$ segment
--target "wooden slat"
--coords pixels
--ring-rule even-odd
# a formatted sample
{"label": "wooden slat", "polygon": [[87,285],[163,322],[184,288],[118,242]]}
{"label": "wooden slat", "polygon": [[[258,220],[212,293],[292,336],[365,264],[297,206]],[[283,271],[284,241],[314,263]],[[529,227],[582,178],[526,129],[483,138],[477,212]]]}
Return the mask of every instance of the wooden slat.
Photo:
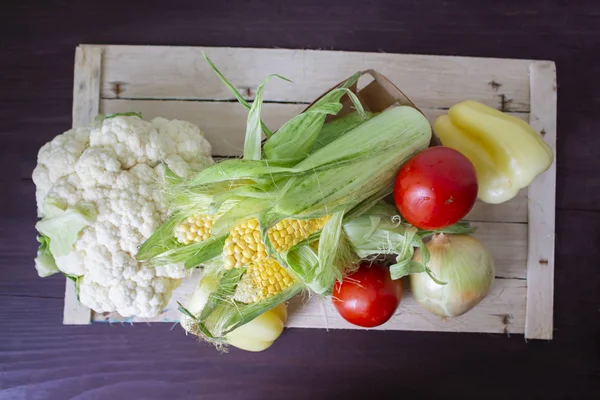
{"label": "wooden slat", "polygon": [[290,83],[276,80],[269,84],[265,94],[265,100],[291,102],[310,102],[323,92],[359,70],[374,69],[384,74],[407,94],[419,107],[448,108],[459,101],[467,99],[477,100],[494,107],[503,107],[508,111],[529,112],[529,61],[523,60],[348,52],[304,50],[192,47],[126,46],[111,46],[103,46],[105,52],[101,93],[103,98],[156,99],[233,99],[231,95],[210,69],[203,57],[204,50],[221,71],[241,93],[253,99],[255,89],[269,74],[278,73],[292,80],[294,88],[290,91]]}
{"label": "wooden slat", "polygon": [[506,223],[473,223],[477,230],[474,236],[481,240],[490,251],[495,265],[495,275],[498,277],[524,279],[527,277],[526,267],[527,257],[527,234],[528,230],[526,224]]}
{"label": "wooden slat", "polygon": [[[496,279],[492,291],[479,305],[465,315],[449,319],[442,319],[427,312],[415,301],[408,287],[408,282],[404,281],[405,291],[400,307],[389,322],[374,329],[467,332],[523,333],[525,322],[526,281],[511,279]],[[330,298],[321,298],[317,296],[308,299],[300,295],[291,300],[288,309],[288,327],[334,329],[361,329],[351,325],[342,319],[332,306]],[[171,301],[163,313],[158,318],[144,319],[135,317],[123,318],[115,314],[101,314],[93,313],[93,320],[99,322],[122,323],[157,322],[177,322],[179,318],[176,301]],[[199,275],[197,272],[192,278],[188,278],[176,292],[177,301],[185,303],[196,286]]]}
{"label": "wooden slat", "polygon": [[[505,279],[496,279],[492,291],[482,302],[473,309],[462,316],[443,319],[428,312],[418,304],[408,289],[408,282],[404,281],[405,291],[400,306],[394,315],[387,323],[372,329],[383,330],[445,331],[450,332],[482,332],[511,334],[524,332],[525,316],[526,281]],[[288,308],[289,312],[288,327],[305,328],[351,329],[362,329],[345,321],[335,309],[329,298],[313,297],[307,301],[299,296],[292,300]]]}
{"label": "wooden slat", "polygon": [[[527,245],[527,226],[523,224],[501,223],[475,223],[478,228],[476,235],[491,251],[495,263],[498,286],[495,292],[489,295],[486,301],[489,306],[483,307],[487,311],[478,311],[472,315],[481,315],[475,319],[487,322],[479,322],[474,326],[469,325],[465,330],[478,331],[485,323],[490,324],[482,331],[489,332],[499,332],[499,323],[491,317],[493,313],[489,310],[501,304],[495,314],[510,314],[514,316],[519,313],[524,313]],[[195,288],[199,273],[197,269],[192,278],[185,279],[180,287],[175,291],[168,305],[163,312],[155,318],[143,319],[135,317],[131,318],[122,318],[115,314],[93,314],[93,319],[99,321],[124,322],[178,322],[177,302],[185,303]],[[462,319],[456,322],[439,325],[437,330],[447,330],[454,331],[467,322]],[[522,332],[523,321],[515,329],[511,328],[510,332]],[[387,329],[410,329],[403,325],[393,325]],[[423,314],[414,310],[417,304],[413,304],[410,309],[412,313]],[[307,309],[309,314],[315,312],[312,305]],[[428,323],[432,328],[435,324],[431,318]],[[426,330],[422,324],[416,330]],[[324,322],[318,327],[325,328]],[[502,293],[504,289],[508,290],[507,294]],[[449,329],[441,329],[446,325]],[[412,300],[406,304],[410,305]]]}
{"label": "wooden slat", "polygon": [[[556,159],[551,167],[536,179],[529,188],[529,248],[527,268],[528,269],[527,314],[525,329],[525,337],[535,339],[552,339],[553,331],[554,258],[555,224],[556,166]],[[543,133],[543,139],[550,145],[556,157],[556,114],[557,94],[556,71],[554,62],[541,61],[531,63],[531,101],[532,105],[530,125],[537,131]]]}
{"label": "wooden slat", "polygon": [[[149,119],[159,116],[171,119],[180,119],[187,120],[199,126],[212,146],[212,154],[220,156],[238,156],[242,153],[247,112],[242,106],[236,103],[220,102],[178,101],[108,100],[104,98],[101,102],[101,112],[106,114],[133,111],[142,113],[144,118]],[[474,221],[517,222],[527,222],[527,191],[523,190],[514,200],[498,205],[490,205],[479,201],[466,219]],[[271,129],[276,129],[289,119],[304,109],[306,105],[268,103],[263,106],[262,115],[264,120]],[[432,123],[446,111],[426,108],[422,110]],[[512,115],[528,120],[528,113],[513,113]]]}
{"label": "wooden slat", "polygon": [[[242,154],[245,131],[247,112],[241,105],[236,102],[175,101],[145,100],[128,100],[102,99],[101,104],[101,112],[106,114],[132,111],[141,112],[145,120],[160,116],[171,119],[183,119],[198,125],[205,134],[212,146],[212,154],[219,156],[238,156]],[[307,106],[303,104],[267,103],[262,106],[262,117],[266,124],[273,130],[277,129],[288,120],[302,111]],[[424,108],[422,110],[432,124],[439,115],[445,114],[444,110]],[[529,113],[509,113],[526,121],[529,121]],[[526,213],[521,221],[526,222]]]}
{"label": "wooden slat", "polygon": [[[102,54],[102,50],[99,48],[81,46],[76,49],[74,70],[73,101],[73,127],[85,126],[92,122],[99,112],[100,88],[100,77]],[[91,310],[80,303],[77,298],[75,286],[71,280],[66,279],[65,294],[65,304],[63,318],[63,323],[68,325],[73,324],[88,324],[91,320]]]}
{"label": "wooden slat", "polygon": [[496,222],[503,222],[526,223],[528,211],[527,204],[527,190],[525,189],[519,192],[516,197],[505,203],[494,205],[496,204],[488,204],[478,200],[471,211],[464,219],[471,221]]}
{"label": "wooden slat", "polygon": [[101,68],[102,50],[98,48],[86,46],[79,46],[76,50],[74,72],[73,94],[72,127],[86,126],[97,116],[99,108],[100,94]]}

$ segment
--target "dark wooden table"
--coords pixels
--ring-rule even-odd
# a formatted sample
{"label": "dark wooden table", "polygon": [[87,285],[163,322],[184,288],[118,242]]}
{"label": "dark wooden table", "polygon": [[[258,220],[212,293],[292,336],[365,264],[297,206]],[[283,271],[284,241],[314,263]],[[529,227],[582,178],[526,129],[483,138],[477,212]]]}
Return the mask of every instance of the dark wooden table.
{"label": "dark wooden table", "polygon": [[[0,14],[0,330],[0,399],[305,399],[434,397],[515,398],[579,398],[600,396],[600,79],[600,5],[597,0],[573,1],[479,1],[388,0],[371,7],[357,0],[276,2],[270,8],[251,1],[237,1],[227,5],[198,1],[189,9],[172,1],[146,1],[127,6],[116,0],[34,2],[22,0],[3,5]],[[87,326],[62,326],[64,279],[58,276],[40,280],[32,264],[36,248],[34,186],[30,178],[39,146],[70,127],[74,48],[79,43],[231,46],[303,48],[500,57],[556,60],[559,86],[555,330],[553,342],[524,341],[523,336],[436,333],[288,330],[268,352],[255,354],[234,350],[224,356],[166,324],[126,326],[102,324]]]}

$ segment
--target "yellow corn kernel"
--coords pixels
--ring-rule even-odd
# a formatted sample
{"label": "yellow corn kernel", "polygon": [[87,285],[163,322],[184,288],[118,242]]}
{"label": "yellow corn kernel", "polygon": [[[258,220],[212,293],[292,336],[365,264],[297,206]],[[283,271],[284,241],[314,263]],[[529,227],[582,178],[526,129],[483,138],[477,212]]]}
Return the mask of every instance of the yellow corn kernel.
{"label": "yellow corn kernel", "polygon": [[276,251],[280,252],[284,252],[293,246],[297,244],[315,232],[323,228],[330,216],[325,217],[306,220],[285,219],[279,222],[269,230],[268,237]]}
{"label": "yellow corn kernel", "polygon": [[242,277],[237,286],[233,299],[245,303],[252,303],[257,302],[277,294],[289,287],[293,284],[294,280],[287,270],[275,260],[270,257],[259,262],[250,263],[247,268],[246,272]]}
{"label": "yellow corn kernel", "polygon": [[[239,224],[230,231],[229,236],[226,240],[224,246],[224,255],[234,254],[232,258],[226,257],[224,267],[227,269],[243,267],[246,263],[253,262],[258,262],[268,257],[261,240],[259,225],[257,219],[252,219]],[[239,253],[240,257],[236,257]]]}
{"label": "yellow corn kernel", "polygon": [[[225,242],[224,247],[224,254],[227,256],[238,254],[242,254],[242,258],[234,257],[233,261],[230,257],[226,257],[224,267],[227,269],[243,267],[247,262],[260,262],[268,257],[265,246],[261,239],[259,223],[256,219],[250,219],[239,224],[231,230],[229,236]],[[307,220],[301,220],[285,219],[279,222],[269,230],[268,236],[275,250],[279,252],[283,252],[295,245],[323,227],[329,217],[325,217]]]}
{"label": "yellow corn kernel", "polygon": [[193,216],[191,216],[175,227],[174,231],[174,235],[178,242],[187,245],[194,243],[203,241],[209,238],[211,234],[211,228],[217,216],[204,214],[200,214]]}

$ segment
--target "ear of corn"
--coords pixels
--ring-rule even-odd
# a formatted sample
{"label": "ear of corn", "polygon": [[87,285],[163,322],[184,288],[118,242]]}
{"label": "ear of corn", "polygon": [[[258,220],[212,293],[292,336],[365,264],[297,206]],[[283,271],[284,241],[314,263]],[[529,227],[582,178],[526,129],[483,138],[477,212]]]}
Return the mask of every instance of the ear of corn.
{"label": "ear of corn", "polygon": [[[398,239],[389,251],[401,252],[402,262],[406,252],[402,246],[416,243],[420,237],[418,233],[411,237],[397,227],[384,224],[385,217],[368,213],[374,204],[390,192],[399,167],[414,154],[428,146],[431,139],[431,129],[423,114],[410,107],[394,107],[366,120],[360,102],[348,88],[355,84],[359,75],[354,76],[342,86],[327,93],[305,112],[289,121],[274,134],[259,120],[264,83],[260,87],[252,107],[212,65],[215,71],[249,112],[243,160],[226,160],[208,168],[188,180],[168,179],[165,192],[169,198],[173,216],[140,249],[141,258],[155,260],[181,260],[191,267],[203,262],[219,263],[217,282],[201,312],[193,314],[195,331],[209,341],[223,343],[227,334],[305,289],[320,294],[330,294],[335,281],[377,242],[378,249],[384,237]],[[349,97],[358,111],[344,128],[340,122],[324,126],[325,117],[339,113],[344,95]],[[259,146],[262,133],[267,136],[262,153]],[[351,231],[353,221],[356,228],[364,228],[361,233]]]}
{"label": "ear of corn", "polygon": [[294,279],[285,268],[272,258],[267,258],[261,261],[249,264],[236,289],[233,299],[245,303],[255,303],[273,296],[281,292],[293,284]]}
{"label": "ear of corn", "polygon": [[295,167],[296,170],[308,170],[326,165],[331,166],[318,172],[300,175],[290,179],[276,201],[274,212],[284,215],[302,216],[317,212],[325,214],[341,209],[351,208],[393,182],[400,167],[408,158],[427,147],[431,138],[431,128],[425,117],[418,111],[410,107],[396,107],[383,112],[311,155]]}
{"label": "ear of corn", "polygon": [[[225,259],[225,269],[239,268],[251,262],[256,263],[266,259],[268,255],[267,249],[262,239],[259,222],[255,217],[239,224],[230,231],[229,236],[225,242],[223,252]],[[290,248],[308,237],[313,233],[321,229],[325,224],[329,217],[323,217],[315,219],[303,220],[284,219],[278,222],[267,231],[268,241],[275,251],[281,253],[286,251]]]}
{"label": "ear of corn", "polygon": [[369,112],[365,112],[364,115],[355,111],[348,114],[342,117],[326,123],[324,124],[313,145],[311,152],[318,150],[342,136],[370,119],[377,114]]}

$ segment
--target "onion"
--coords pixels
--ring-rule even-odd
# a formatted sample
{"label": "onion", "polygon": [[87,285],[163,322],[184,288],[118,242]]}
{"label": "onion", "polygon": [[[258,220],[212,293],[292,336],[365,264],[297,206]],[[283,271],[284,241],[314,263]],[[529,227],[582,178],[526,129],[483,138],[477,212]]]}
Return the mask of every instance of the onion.
{"label": "onion", "polygon": [[[439,233],[434,235],[427,244],[431,256],[428,266],[437,279],[447,284],[443,285],[437,284],[427,273],[418,273],[410,276],[411,289],[418,303],[433,314],[443,317],[453,317],[461,315],[470,310],[483,300],[490,290],[494,280],[494,264],[491,255],[487,249],[479,240],[467,235],[455,235]],[[421,263],[421,252],[418,248],[414,255],[413,260]]]}

